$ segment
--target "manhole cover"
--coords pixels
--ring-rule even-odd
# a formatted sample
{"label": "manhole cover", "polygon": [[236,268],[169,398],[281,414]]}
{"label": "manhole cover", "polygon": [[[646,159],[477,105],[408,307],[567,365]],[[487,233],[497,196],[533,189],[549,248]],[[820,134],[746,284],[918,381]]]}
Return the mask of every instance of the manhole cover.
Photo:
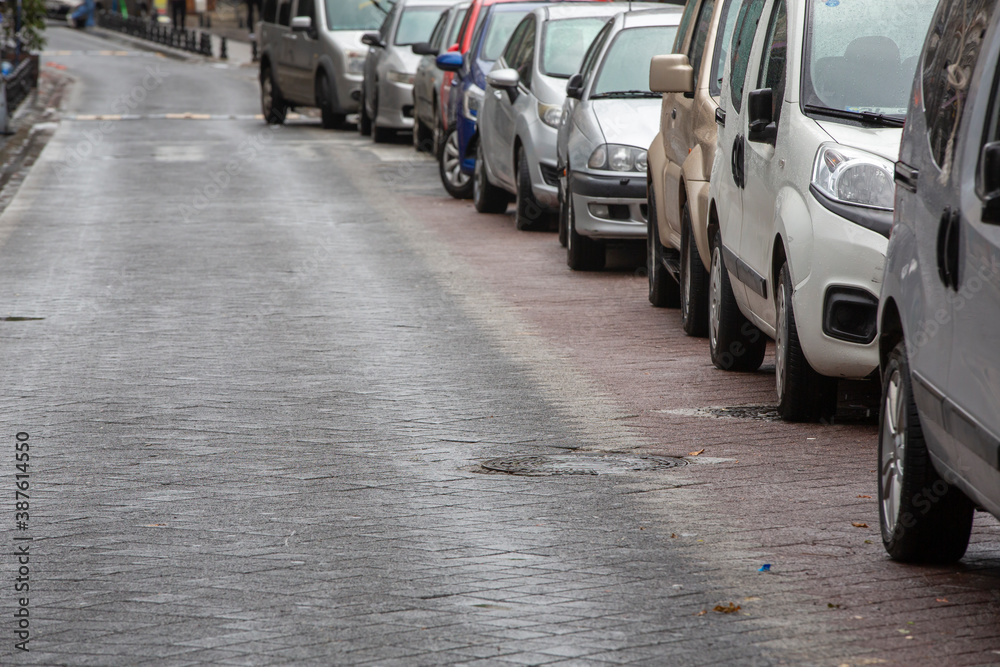
{"label": "manhole cover", "polygon": [[617,454],[567,454],[565,455],[533,455],[505,457],[492,459],[482,462],[481,466],[488,470],[515,475],[528,476],[580,475],[618,474],[641,471],[663,470],[687,464],[684,459],[669,457],[653,457]]}

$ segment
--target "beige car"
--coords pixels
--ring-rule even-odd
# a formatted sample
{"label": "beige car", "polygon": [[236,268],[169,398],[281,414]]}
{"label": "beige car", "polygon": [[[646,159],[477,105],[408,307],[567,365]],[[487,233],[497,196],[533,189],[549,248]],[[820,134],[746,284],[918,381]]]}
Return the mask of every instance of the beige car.
{"label": "beige car", "polygon": [[706,336],[708,331],[709,262],[711,253],[707,232],[709,181],[717,140],[717,115],[724,122],[719,105],[722,77],[735,23],[742,3],[738,0],[690,0],[686,6],[672,54],[653,57],[650,69],[650,90],[662,93],[660,128],[648,151],[648,207],[647,264],[650,303],[659,307],[680,307],[684,331],[691,336]]}

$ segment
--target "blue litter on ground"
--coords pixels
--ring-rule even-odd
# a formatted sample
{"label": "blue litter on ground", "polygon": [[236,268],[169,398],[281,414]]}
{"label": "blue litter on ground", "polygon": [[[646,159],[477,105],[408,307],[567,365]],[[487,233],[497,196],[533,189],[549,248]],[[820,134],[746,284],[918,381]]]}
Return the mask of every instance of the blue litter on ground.
{"label": "blue litter on ground", "polygon": [[758,571],[761,572],[770,572],[771,565],[770,563],[766,563],[761,566]]}

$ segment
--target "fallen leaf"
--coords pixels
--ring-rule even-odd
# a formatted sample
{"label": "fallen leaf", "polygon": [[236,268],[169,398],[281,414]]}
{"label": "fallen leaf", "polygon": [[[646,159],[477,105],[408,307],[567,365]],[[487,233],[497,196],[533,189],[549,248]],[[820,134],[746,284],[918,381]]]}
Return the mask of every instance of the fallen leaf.
{"label": "fallen leaf", "polygon": [[906,629],[898,629],[897,631],[902,634],[908,635],[909,633],[910,635],[910,630]]}
{"label": "fallen leaf", "polygon": [[857,498],[865,498],[870,499],[873,497],[869,495],[858,495]]}
{"label": "fallen leaf", "polygon": [[936,601],[942,603],[948,603],[949,601],[945,598],[936,598]]}
{"label": "fallen leaf", "polygon": [[725,605],[717,605],[714,607],[714,611],[727,614],[734,613],[741,609],[741,605],[736,605],[732,602],[730,602]]}
{"label": "fallen leaf", "polygon": [[859,522],[852,522],[852,526],[859,528],[868,528],[868,527],[867,523]]}
{"label": "fallen leaf", "polygon": [[868,544],[872,544],[872,541],[867,539],[863,541],[865,542],[863,543]]}
{"label": "fallen leaf", "polygon": [[838,609],[842,607],[841,606],[840,604],[828,603],[828,608],[834,609]]}
{"label": "fallen leaf", "polygon": [[696,457],[703,453],[706,450],[703,448],[697,451],[689,452],[688,456]]}
{"label": "fallen leaf", "polygon": [[676,533],[671,533],[670,537],[672,538],[676,538],[678,537]]}
{"label": "fallen leaf", "polygon": [[706,614],[707,614],[707,610],[702,610],[696,614],[694,615],[698,616],[702,616]]}

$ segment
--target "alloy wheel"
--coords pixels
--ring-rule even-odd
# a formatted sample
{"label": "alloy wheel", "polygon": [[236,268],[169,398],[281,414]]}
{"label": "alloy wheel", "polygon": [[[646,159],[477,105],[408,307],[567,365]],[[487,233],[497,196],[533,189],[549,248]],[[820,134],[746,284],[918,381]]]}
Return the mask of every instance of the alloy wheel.
{"label": "alloy wheel", "polygon": [[906,399],[901,374],[897,367],[887,383],[884,409],[881,470],[882,480],[882,494],[881,501],[888,534],[894,534],[899,511],[904,472],[904,459],[906,447],[906,435],[905,412]]}
{"label": "alloy wheel", "polygon": [[445,172],[452,186],[459,189],[468,183],[469,177],[461,171],[461,161],[459,151],[457,132],[453,131],[448,135],[444,149],[444,153],[443,157]]}
{"label": "alloy wheel", "polygon": [[786,296],[783,286],[779,285],[777,291],[776,316],[775,358],[776,393],[780,404],[784,395],[785,387],[785,371],[787,352],[787,322],[788,318]]}
{"label": "alloy wheel", "polygon": [[717,347],[720,326],[721,308],[721,295],[722,283],[721,264],[722,264],[720,247],[716,246],[713,250],[710,283],[710,299],[709,308],[710,312],[709,327],[710,346],[713,350]]}

